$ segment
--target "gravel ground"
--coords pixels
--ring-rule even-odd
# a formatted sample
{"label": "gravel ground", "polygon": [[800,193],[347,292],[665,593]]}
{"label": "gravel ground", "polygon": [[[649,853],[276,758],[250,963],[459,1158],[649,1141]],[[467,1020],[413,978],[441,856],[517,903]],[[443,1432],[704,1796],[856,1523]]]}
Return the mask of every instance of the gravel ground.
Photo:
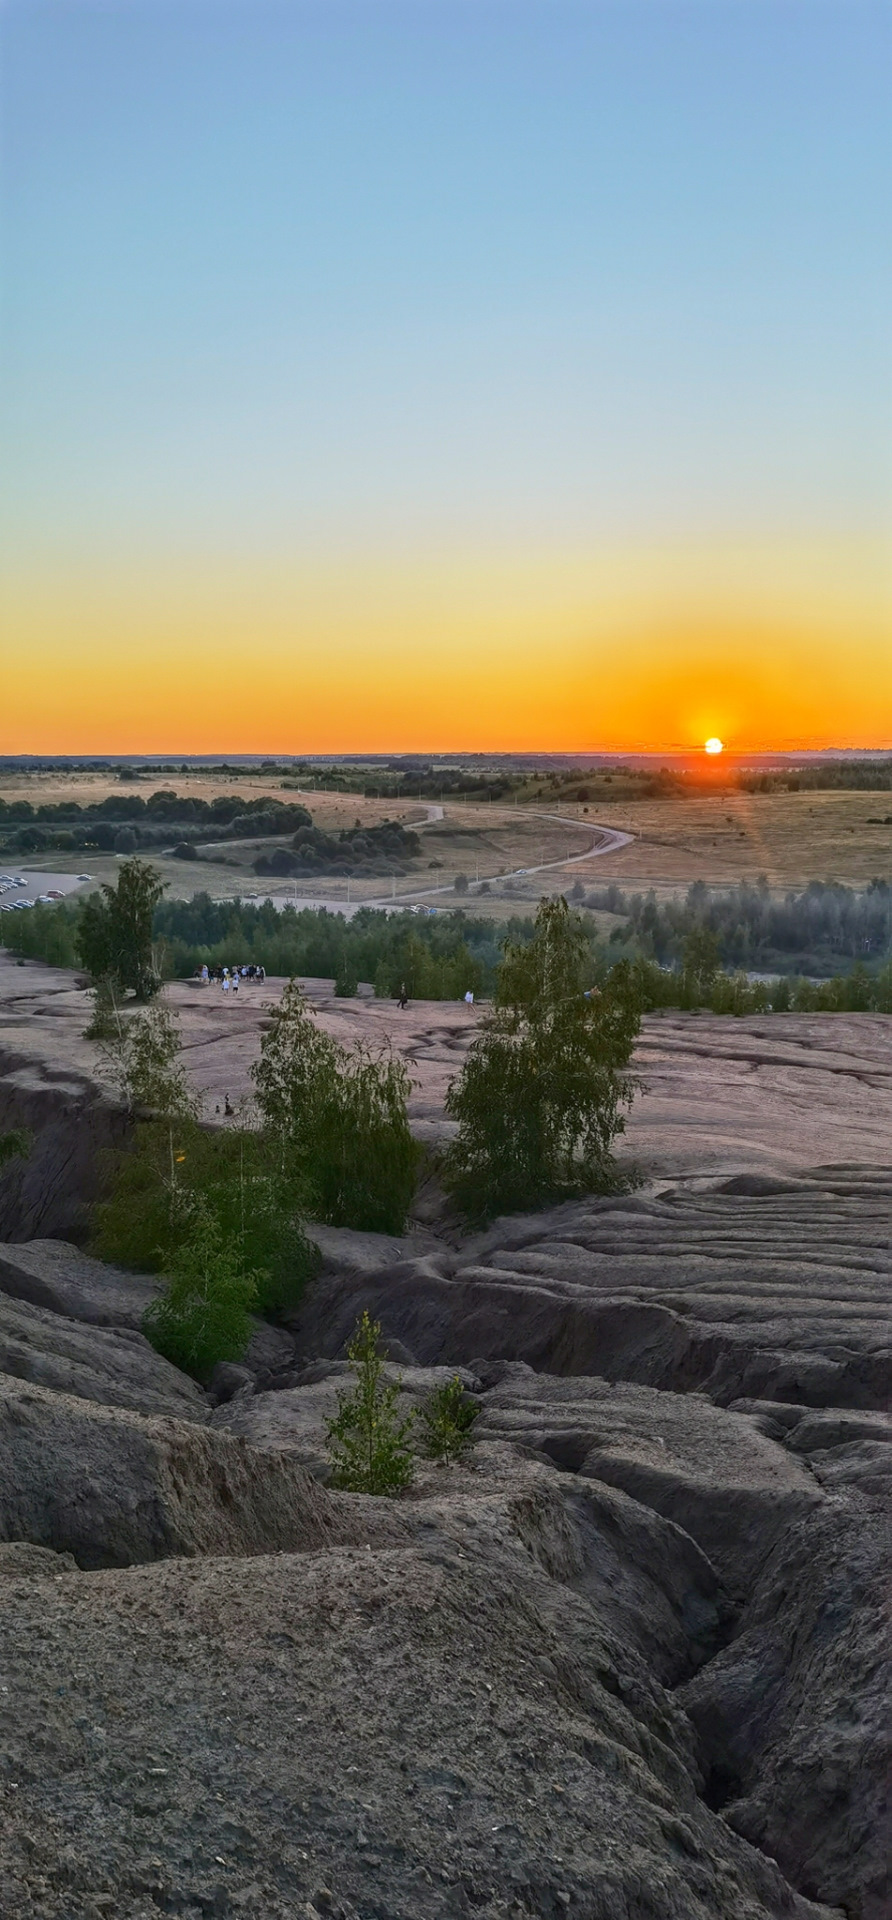
{"label": "gravel ground", "polygon": [[446,1920],[446,1916],[584,1916],[586,1920],[756,1920],[828,1913],[794,1896],[773,1864],[740,1840],[701,1802],[680,1711],[655,1683],[640,1684],[591,1604],[547,1576],[502,1522],[492,1519],[477,1542],[471,1525],[432,1514],[412,1545],[249,1560],[173,1561],[122,1571],[5,1577],[2,1688],[0,1695],[0,1912],[41,1920],[135,1920],[244,1914],[276,1920],[327,1914],[346,1920]]}

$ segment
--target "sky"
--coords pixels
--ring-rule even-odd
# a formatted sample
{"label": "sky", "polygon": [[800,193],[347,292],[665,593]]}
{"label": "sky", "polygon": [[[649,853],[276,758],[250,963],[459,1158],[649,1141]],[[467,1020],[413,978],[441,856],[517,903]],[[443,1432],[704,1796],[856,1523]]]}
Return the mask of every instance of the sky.
{"label": "sky", "polygon": [[892,745],[892,293],[890,278],[892,7],[870,0],[0,0],[0,753],[684,749],[717,734],[733,749]]}

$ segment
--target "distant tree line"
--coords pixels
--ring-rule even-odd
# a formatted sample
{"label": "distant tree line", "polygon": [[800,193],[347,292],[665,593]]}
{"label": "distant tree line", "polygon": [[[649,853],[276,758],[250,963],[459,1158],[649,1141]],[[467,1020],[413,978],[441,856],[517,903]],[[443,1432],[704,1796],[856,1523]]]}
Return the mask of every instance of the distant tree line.
{"label": "distant tree line", "polygon": [[892,885],[884,879],[873,879],[864,890],[818,880],[781,898],[772,895],[764,877],[753,884],[744,882],[730,889],[714,890],[696,881],[682,898],[658,900],[655,892],[627,894],[615,884],[586,892],[573,891],[590,908],[622,916],[627,923],[610,934],[611,943],[633,956],[652,958],[662,966],[678,967],[682,963],[686,939],[695,928],[704,927],[715,935],[719,961],[725,968],[822,976],[859,963],[874,971],[892,952]]}
{"label": "distant tree line", "polygon": [[231,795],[219,796],[210,801],[161,789],[147,798],[128,792],[116,793],[99,802],[83,807],[72,801],[34,805],[26,800],[0,801],[0,841],[8,853],[87,850],[130,852],[162,846],[177,838],[181,846],[222,839],[247,839],[289,834],[312,827],[311,815],[303,805]]}
{"label": "distant tree line", "polygon": [[[235,900],[216,902],[204,891],[187,901],[163,900],[154,907],[151,936],[160,971],[167,978],[191,976],[203,964],[261,964],[271,976],[333,978],[340,993],[353,994],[360,981],[371,983],[382,997],[396,997],[404,984],[412,998],[459,998],[469,989],[480,995],[491,989],[500,956],[500,940],[506,936],[522,942],[532,937],[532,920],[515,919],[499,930],[492,922],[467,918],[460,910],[431,917],[363,908],[349,921],[338,912]],[[90,900],[64,902],[2,917],[0,939],[18,955],[72,968],[83,965],[81,928]]]}
{"label": "distant tree line", "polygon": [[892,756],[876,760],[849,760],[808,763],[795,767],[771,769],[763,771],[741,771],[737,777],[737,784],[742,790],[753,793],[768,793],[829,790],[892,791]]}
{"label": "distant tree line", "polygon": [[[709,1006],[727,1012],[848,1007],[886,1007],[892,939],[892,886],[877,881],[863,891],[817,883],[782,900],[772,899],[765,883],[714,892],[697,882],[682,899],[658,902],[653,894],[625,894],[616,884],[594,891],[574,890],[573,903],[621,916],[625,922],[604,942],[591,921],[585,923],[589,974],[598,983],[621,960],[634,964],[644,1008]],[[339,912],[235,900],[218,902],[198,892],[189,901],[161,900],[153,907],[152,938],[160,973],[166,978],[191,976],[202,964],[262,964],[271,976],[333,978],[338,992],[352,995],[360,981],[371,983],[381,997],[397,997],[403,985],[411,998],[445,999],[492,994],[505,942],[521,948],[533,938],[533,920],[518,916],[498,925],[456,909],[430,916],[363,908],[349,921]],[[68,968],[84,964],[81,925],[90,903],[68,901],[2,917],[0,937],[14,953]],[[698,943],[706,942],[707,965],[690,961]],[[768,984],[746,979],[748,972],[781,976]]]}
{"label": "distant tree line", "polygon": [[[469,989],[479,994],[491,985],[500,956],[497,931],[490,922],[468,920],[460,911],[431,917],[362,908],[349,920],[337,912],[289,907],[279,910],[270,903],[216,902],[201,893],[188,902],[167,900],[155,910],[154,937],[164,951],[165,971],[186,978],[202,964],[262,964],[268,973],[281,977],[333,978],[340,993],[353,994],[360,980],[372,984],[382,997],[396,997],[404,984],[411,998],[459,998]],[[528,939],[533,923],[520,923]]]}

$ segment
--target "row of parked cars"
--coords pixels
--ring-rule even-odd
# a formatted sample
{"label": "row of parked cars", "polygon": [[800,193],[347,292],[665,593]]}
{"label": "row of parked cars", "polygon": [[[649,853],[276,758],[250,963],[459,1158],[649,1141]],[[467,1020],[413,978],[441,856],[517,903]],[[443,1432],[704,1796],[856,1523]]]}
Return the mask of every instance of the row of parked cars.
{"label": "row of parked cars", "polygon": [[[27,883],[21,876],[15,877],[0,873],[0,896],[15,888],[25,887]],[[11,903],[4,903],[0,908],[0,912],[8,912],[30,906],[30,901],[19,900]]]}
{"label": "row of parked cars", "polygon": [[[29,899],[20,899],[10,902],[3,901],[0,905],[0,913],[4,913],[29,909],[35,904],[52,904],[64,898],[64,892],[55,887],[39,895],[36,903]],[[0,896],[15,889],[27,887],[29,883],[21,876],[11,876],[7,874],[0,874]],[[87,881],[92,877],[85,874],[77,876],[80,881]]]}

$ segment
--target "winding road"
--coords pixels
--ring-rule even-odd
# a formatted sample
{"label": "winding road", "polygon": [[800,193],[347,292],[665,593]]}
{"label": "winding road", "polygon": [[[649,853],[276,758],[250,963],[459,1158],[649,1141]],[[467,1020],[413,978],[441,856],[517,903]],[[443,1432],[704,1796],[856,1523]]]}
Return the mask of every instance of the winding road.
{"label": "winding road", "polygon": [[[500,883],[541,873],[561,870],[616,851],[633,841],[635,836],[628,832],[603,826],[592,825],[587,829],[591,835],[590,845],[579,853],[486,877]],[[302,908],[326,908],[349,919],[361,908],[386,909],[394,910],[435,897],[455,894],[454,881],[347,903],[341,900],[300,897],[299,903]],[[583,824],[576,818],[569,818],[556,813],[524,808],[524,817],[533,817],[555,822],[579,830]],[[423,832],[425,826],[444,819],[445,813],[442,805],[426,805],[427,820],[416,823]],[[274,905],[280,906],[296,904],[294,894],[272,896]],[[491,812],[516,817],[516,809],[492,807]]]}

